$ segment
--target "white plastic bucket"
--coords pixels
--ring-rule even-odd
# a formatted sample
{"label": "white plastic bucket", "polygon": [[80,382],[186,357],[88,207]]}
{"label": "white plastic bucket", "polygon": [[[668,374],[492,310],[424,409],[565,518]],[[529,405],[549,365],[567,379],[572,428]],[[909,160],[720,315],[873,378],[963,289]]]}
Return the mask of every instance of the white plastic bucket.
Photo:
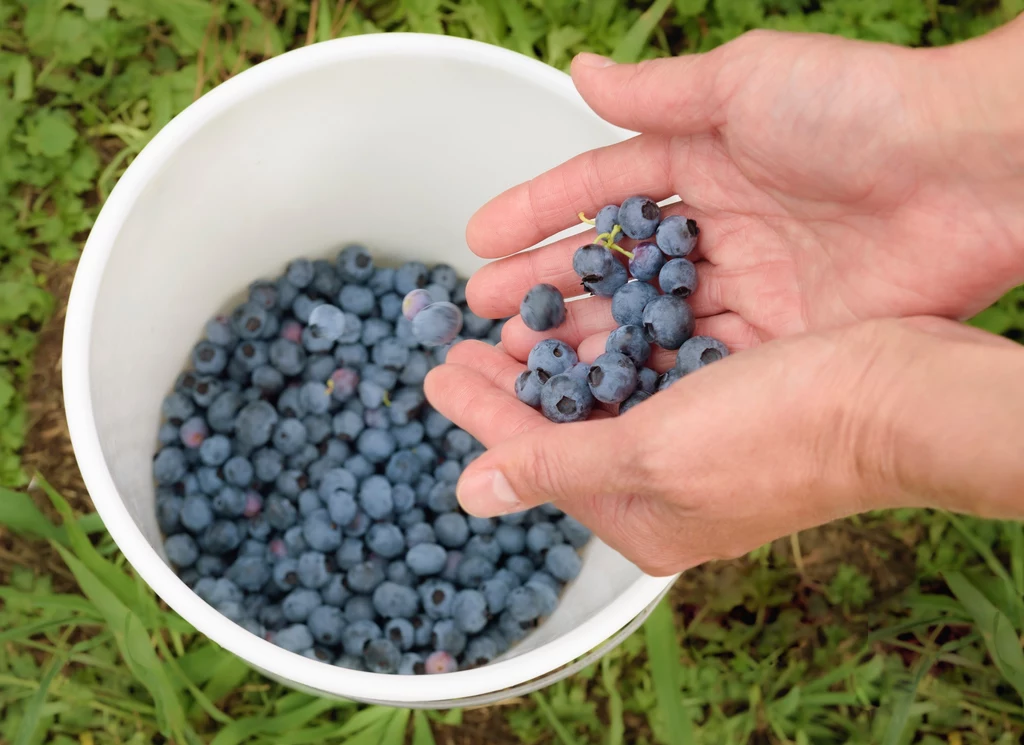
{"label": "white plastic bucket", "polygon": [[75,277],[65,328],[63,372],[68,423],[81,472],[107,529],[136,571],[170,606],[203,634],[265,673],[291,686],[329,696],[403,706],[442,707],[484,703],[542,687],[597,658],[637,627],[675,578],[653,578],[595,539],[586,550],[582,573],[566,590],[556,613],[502,658],[478,669],[431,676],[380,675],[335,667],[285,651],[233,624],[194,594],[165,563],[155,516],[151,467],[163,396],[170,390],[206,320],[238,299],[251,280],[278,275],[291,258],[330,256],[345,242],[362,241],[385,261],[449,262],[465,277],[483,263],[464,246],[466,220],[488,198],[585,150],[619,141],[630,135],[599,120],[582,101],[566,75],[541,63],[494,46],[435,35],[374,34],[313,45],[264,62],[215,88],[167,125],[133,162],[107,201],[88,240]]}

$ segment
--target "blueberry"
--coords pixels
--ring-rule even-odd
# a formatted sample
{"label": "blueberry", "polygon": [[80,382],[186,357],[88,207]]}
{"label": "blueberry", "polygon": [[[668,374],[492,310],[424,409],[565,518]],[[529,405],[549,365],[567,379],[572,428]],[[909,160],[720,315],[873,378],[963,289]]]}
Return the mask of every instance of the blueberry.
{"label": "blueberry", "polygon": [[340,275],[345,281],[359,283],[368,282],[374,275],[376,271],[372,258],[369,252],[364,246],[357,244],[346,245],[339,253],[335,264]]}
{"label": "blueberry", "polygon": [[619,209],[618,205],[606,205],[599,210],[595,218],[595,228],[598,235],[610,234],[618,222]]}
{"label": "blueberry", "polygon": [[199,549],[193,537],[186,533],[178,533],[167,538],[164,543],[164,549],[169,561],[177,568],[184,569],[194,564],[199,557]]}
{"label": "blueberry", "polygon": [[179,427],[170,422],[164,422],[160,427],[158,431],[158,440],[161,445],[168,445],[177,444],[179,440]]}
{"label": "blueberry", "polygon": [[373,311],[376,305],[376,298],[372,290],[364,285],[347,284],[342,287],[337,299],[340,306],[347,314],[354,314],[362,318],[368,317]]}
{"label": "blueberry", "polygon": [[252,385],[265,395],[273,395],[279,393],[284,387],[285,383],[285,379],[282,373],[271,365],[263,364],[252,371]]}
{"label": "blueberry", "polygon": [[344,468],[360,479],[364,479],[373,474],[375,470],[375,466],[360,454],[355,454],[344,461]]}
{"label": "blueberry", "polygon": [[207,529],[213,523],[213,509],[207,496],[194,495],[185,498],[182,504],[180,512],[180,522],[187,530],[194,534],[198,534]]}
{"label": "blueberry", "polygon": [[424,288],[429,282],[429,272],[427,268],[422,262],[408,262],[397,269],[394,278],[394,290],[400,295],[404,296],[413,290],[419,288]]}
{"label": "blueberry", "polygon": [[233,518],[242,516],[245,510],[246,502],[246,496],[242,491],[230,486],[224,486],[212,500],[212,505],[213,511],[217,516],[224,517]]}
{"label": "blueberry", "polygon": [[620,415],[625,413],[638,404],[643,402],[650,398],[652,394],[638,388],[633,394],[620,404],[618,412]]}
{"label": "blueberry", "polygon": [[313,637],[306,625],[297,623],[273,633],[271,637],[271,641],[278,646],[295,653],[300,653],[312,647],[313,643]]}
{"label": "blueberry", "polygon": [[428,358],[422,351],[414,349],[410,351],[405,365],[400,374],[399,381],[405,385],[421,385],[430,369],[431,364]]}
{"label": "blueberry", "polygon": [[372,429],[366,429],[358,436],[355,449],[369,461],[374,464],[386,462],[396,450],[396,444],[394,436],[388,431]]}
{"label": "blueberry", "polygon": [[313,262],[314,272],[314,279],[312,284],[312,288],[316,294],[325,297],[330,297],[337,293],[341,283],[341,281],[330,262],[323,260],[317,260]]}
{"label": "blueberry", "polygon": [[381,318],[386,321],[392,324],[402,315],[402,298],[394,292],[389,292],[379,297],[378,304]]}
{"label": "blueberry", "polygon": [[443,674],[457,671],[458,666],[454,656],[448,652],[443,650],[439,650],[428,655],[424,662],[424,669],[427,674]]}
{"label": "blueberry", "polygon": [[526,543],[526,532],[521,526],[503,525],[499,525],[496,530],[495,534],[495,538],[498,545],[503,552],[510,555],[519,554],[524,551]]}
{"label": "blueberry", "polygon": [[698,276],[695,264],[684,258],[676,258],[667,262],[659,273],[659,284],[663,292],[681,298],[687,298],[696,290],[698,282]]}
{"label": "blueberry", "polygon": [[465,544],[469,536],[469,529],[464,515],[454,512],[450,512],[438,516],[433,524],[434,531],[437,537],[438,543],[447,548],[459,548]]}
{"label": "blueberry", "polygon": [[557,288],[550,284],[538,284],[528,291],[521,302],[520,314],[525,325],[533,331],[542,332],[560,326],[566,319],[566,310],[563,295]]}
{"label": "blueberry", "polygon": [[334,356],[335,362],[341,365],[352,368],[358,367],[366,364],[369,360],[369,354],[367,349],[361,344],[340,344],[335,347]]}
{"label": "blueberry", "polygon": [[268,443],[271,437],[273,429],[278,419],[278,415],[273,406],[263,400],[248,403],[239,411],[235,423],[235,436],[244,445],[251,447],[259,447]]}
{"label": "blueberry", "polygon": [[345,345],[354,344],[361,341],[363,320],[359,315],[350,312],[346,314],[345,329],[342,335],[338,340],[338,344]]}
{"label": "blueberry", "polygon": [[332,420],[332,429],[335,436],[345,441],[354,441],[362,431],[364,427],[363,418],[352,411],[346,410],[335,415]]}
{"label": "blueberry", "polygon": [[584,284],[602,281],[605,277],[617,272],[615,266],[620,264],[611,250],[600,244],[590,244],[579,247],[575,252],[573,258],[573,268]]}
{"label": "blueberry", "polygon": [[453,619],[447,618],[436,621],[432,629],[431,642],[433,647],[438,650],[447,652],[456,657],[464,651],[467,641],[465,633],[461,630]]}
{"label": "blueberry", "polygon": [[665,256],[655,243],[644,242],[639,244],[632,249],[633,257],[629,262],[629,271],[637,280],[648,282],[657,278],[665,262]]}
{"label": "blueberry", "polygon": [[522,402],[534,408],[539,407],[540,403],[541,388],[550,376],[545,371],[529,370],[524,370],[516,379],[514,387],[517,398]]}
{"label": "blueberry", "polygon": [[295,500],[300,492],[307,487],[307,478],[303,472],[295,469],[281,471],[274,484],[276,490],[282,495],[290,499]]}
{"label": "blueberry", "polygon": [[404,318],[411,321],[424,309],[433,302],[431,295],[426,289],[416,288],[406,294],[402,300],[401,311]]}
{"label": "blueberry", "polygon": [[386,571],[387,579],[392,582],[409,587],[414,587],[418,584],[419,580],[403,559],[395,559],[389,563]]}
{"label": "blueberry", "polygon": [[530,527],[526,534],[526,546],[532,554],[541,554],[555,544],[555,538],[557,531],[556,527],[550,523],[545,522],[536,524]]}
{"label": "blueberry", "polygon": [[361,620],[350,623],[343,631],[341,639],[346,653],[352,655],[362,655],[367,644],[372,640],[382,638],[382,631],[377,624],[369,620]]}
{"label": "blueberry", "polygon": [[372,475],[365,478],[359,488],[358,502],[361,508],[370,518],[379,520],[388,517],[393,511],[392,486],[385,477],[378,475]]}
{"label": "blueberry", "polygon": [[332,558],[318,551],[307,551],[300,555],[297,566],[297,573],[301,584],[305,587],[312,589],[321,589],[330,582],[334,568],[334,562]]}
{"label": "blueberry", "polygon": [[471,338],[482,339],[486,338],[495,322],[491,319],[484,318],[477,315],[471,311],[463,308],[463,334]]}
{"label": "blueberry", "polygon": [[656,237],[657,244],[663,253],[672,257],[684,257],[690,254],[696,245],[700,231],[695,221],[682,216],[674,215],[665,218],[657,228]]}
{"label": "blueberry", "polygon": [[331,348],[344,332],[345,328],[346,315],[344,311],[336,306],[324,303],[318,306],[311,311],[309,318],[309,324],[306,331],[309,341],[316,343],[312,345],[304,344],[311,351],[323,351]]}
{"label": "blueberry", "polygon": [[314,609],[323,604],[320,594],[315,590],[298,586],[286,595],[282,602],[282,609],[286,619],[291,622],[296,623],[305,622]]}
{"label": "blueberry", "polygon": [[411,485],[402,483],[395,483],[392,488],[392,494],[393,512],[397,515],[402,515],[412,509],[415,505],[416,497],[415,492]]}
{"label": "blueberry", "polygon": [[498,645],[492,637],[488,636],[479,636],[470,640],[465,651],[465,657],[466,661],[469,666],[481,666],[493,660],[499,654]]}
{"label": "blueberry", "polygon": [[237,413],[243,404],[243,400],[239,393],[230,390],[226,390],[216,397],[211,403],[207,410],[207,421],[213,431],[223,433],[233,432]]}
{"label": "blueberry", "polygon": [[658,377],[656,389],[656,392],[664,391],[684,376],[684,372],[677,367],[675,367],[667,371]]}
{"label": "blueberry", "polygon": [[156,503],[157,521],[161,531],[166,535],[170,535],[177,532],[181,524],[180,516],[184,501],[182,498],[171,493],[166,495],[158,495]]}
{"label": "blueberry", "polygon": [[[444,548],[436,543],[428,542],[420,542],[411,546],[406,554],[405,560],[411,570],[418,576],[427,576],[436,575],[444,568],[447,554]],[[428,528],[426,524],[421,524]]]}
{"label": "blueberry", "polygon": [[293,526],[298,518],[297,509],[291,502],[279,495],[272,494],[265,500],[263,513],[268,523],[273,529],[280,530],[285,530]]}
{"label": "blueberry", "polygon": [[367,671],[361,656],[359,657],[348,654],[340,654],[334,661],[334,666],[360,671]]}
{"label": "blueberry", "polygon": [[240,556],[226,571],[225,576],[236,584],[240,589],[250,592],[259,592],[271,578],[271,568],[262,555]]}
{"label": "blueberry", "polygon": [[428,523],[422,522],[423,516],[422,511],[415,508],[401,517],[405,517],[411,515],[416,518],[415,512],[419,510],[418,520],[407,525],[403,525],[405,532],[405,538],[406,544],[410,549],[415,546],[422,544],[431,544],[436,542],[435,534],[432,526]]}
{"label": "blueberry", "polygon": [[442,437],[453,425],[451,421],[431,408],[424,416],[424,425],[427,436],[434,439]]}
{"label": "blueberry", "polygon": [[434,302],[419,312],[412,321],[412,332],[417,341],[424,346],[432,347],[451,343],[459,333],[463,324],[462,312],[457,306],[449,302]]}
{"label": "blueberry", "polygon": [[268,359],[270,364],[286,376],[295,376],[303,371],[306,361],[307,354],[301,345],[285,338],[280,338],[270,343],[268,347]]}
{"label": "blueberry", "polygon": [[290,557],[285,557],[276,561],[273,565],[271,572],[271,578],[275,586],[281,590],[286,592],[296,588],[300,582],[298,571],[298,560]]}
{"label": "blueberry", "polygon": [[480,556],[486,559],[492,563],[497,564],[501,557],[503,549],[496,537],[487,535],[472,535],[467,542],[463,550],[464,556]]}
{"label": "blueberry", "polygon": [[324,604],[335,607],[340,609],[352,595],[344,583],[344,575],[340,574],[333,574],[327,585],[320,590],[321,596]]}
{"label": "blueberry", "polygon": [[642,326],[644,309],[649,302],[658,296],[658,291],[651,285],[645,282],[634,281],[625,284],[616,291],[612,300],[611,312],[614,319],[620,326]]}
{"label": "blueberry", "polygon": [[165,485],[176,483],[185,477],[187,467],[185,456],[181,449],[174,447],[166,447],[161,449],[154,459],[153,466],[153,474],[158,484]]}
{"label": "blueberry", "polygon": [[567,371],[579,361],[576,352],[566,343],[556,339],[546,339],[537,343],[530,352],[527,361],[528,369],[544,372],[549,378]]}
{"label": "blueberry", "polygon": [[428,580],[419,586],[419,594],[424,611],[428,617],[435,620],[450,617],[452,606],[456,592],[451,583],[441,580]]}
{"label": "blueberry", "polygon": [[[213,403],[224,391],[228,381],[224,381],[209,377],[198,377],[192,393],[193,401],[200,407],[208,409]],[[209,423],[210,414],[208,410],[206,416],[208,425]],[[223,431],[218,428],[213,431]],[[223,424],[218,420],[218,425]]]}
{"label": "blueberry", "polygon": [[728,356],[729,351],[725,344],[709,336],[694,336],[683,343],[678,352],[676,366],[683,373],[691,372]]}
{"label": "blueberry", "polygon": [[605,346],[605,352],[618,352],[627,356],[637,368],[642,367],[650,357],[651,350],[649,342],[644,338],[643,329],[638,325],[624,325],[611,332]]}
{"label": "blueberry", "polygon": [[534,621],[540,617],[543,611],[542,600],[535,588],[527,585],[511,589],[507,597],[506,606],[507,613],[516,621],[522,623]]}
{"label": "blueberry", "polygon": [[654,369],[643,367],[638,366],[638,390],[653,396],[656,390],[658,374]]}
{"label": "blueberry", "polygon": [[290,262],[287,266],[285,276],[288,282],[298,289],[304,289],[313,281],[314,273],[312,264],[309,260],[303,259],[297,259]]}
{"label": "blueberry", "polygon": [[437,482],[431,489],[426,500],[426,506],[435,513],[446,513],[455,511],[458,507],[458,501],[454,484],[447,482]]}
{"label": "blueberry", "polygon": [[386,558],[394,558],[405,552],[404,536],[400,528],[393,524],[387,523],[379,523],[371,526],[366,534],[366,544],[373,553]]}
{"label": "blueberry", "polygon": [[201,341],[193,348],[192,359],[196,372],[205,375],[218,375],[223,372],[227,364],[228,356],[225,348],[209,341]]}
{"label": "blueberry", "polygon": [[426,670],[423,656],[417,653],[409,652],[405,652],[401,657],[398,667],[398,674],[403,675],[413,675],[424,674]]}
{"label": "blueberry", "polygon": [[541,409],[546,418],[554,422],[565,423],[585,420],[593,410],[594,402],[594,397],[587,385],[577,381],[567,375],[562,374],[551,377],[542,387],[541,400]]}
{"label": "blueberry", "polygon": [[480,591],[486,600],[488,612],[493,616],[500,614],[506,607],[507,596],[512,588],[505,582],[496,577],[483,581],[480,587]]}
{"label": "blueberry", "polygon": [[614,404],[623,401],[633,393],[637,384],[637,372],[634,364],[628,356],[618,352],[606,352],[598,357],[592,365],[587,380],[594,398],[604,403]]}
{"label": "blueberry", "polygon": [[367,670],[376,673],[397,673],[401,660],[401,654],[398,648],[390,641],[386,639],[373,639],[367,643],[364,649],[364,658]]}
{"label": "blueberry", "polygon": [[211,342],[222,347],[233,347],[237,341],[237,337],[231,326],[230,319],[222,314],[209,319],[204,328],[206,338]]}
{"label": "blueberry", "polygon": [[651,199],[645,196],[633,196],[626,199],[620,206],[618,214],[618,222],[626,236],[635,240],[645,240],[654,235],[656,230],[659,226],[661,211],[658,205]]}
{"label": "blueberry", "polygon": [[591,367],[588,363],[579,362],[571,367],[565,374],[577,382],[583,384],[587,384],[587,377]]}
{"label": "blueberry", "polygon": [[545,557],[545,567],[551,575],[564,582],[570,581],[578,575],[582,565],[582,561],[576,551],[571,545],[563,543],[549,549]]}
{"label": "blueberry", "polygon": [[382,297],[389,293],[393,293],[396,270],[389,267],[380,267],[375,269],[374,273],[369,279],[367,283],[378,297]]}
{"label": "blueberry", "polygon": [[419,647],[425,647],[429,645],[434,621],[424,613],[420,613],[412,618],[411,621],[414,631],[414,646]]}
{"label": "blueberry", "polygon": [[478,588],[484,581],[493,577],[496,570],[494,564],[482,556],[476,555],[466,555],[456,569],[456,579],[460,585],[467,588]]}
{"label": "blueberry", "polygon": [[268,351],[268,346],[265,342],[258,340],[244,341],[237,346],[232,357],[232,363],[237,365],[240,370],[249,373],[268,362],[269,358]]}
{"label": "blueberry", "polygon": [[683,343],[693,335],[695,320],[691,308],[683,299],[670,295],[662,295],[655,298],[645,307],[643,315],[643,326],[645,339],[665,349],[674,350],[679,349]]}
{"label": "blueberry", "polygon": [[317,381],[307,381],[299,389],[298,397],[304,411],[313,414],[324,414],[329,411],[331,404],[331,390],[325,383]]}
{"label": "blueberry", "polygon": [[267,448],[263,448],[252,453],[251,464],[253,468],[255,477],[259,481],[266,483],[273,483],[283,469],[283,456],[275,450]]}
{"label": "blueberry", "polygon": [[214,496],[225,486],[225,482],[220,476],[220,470],[210,467],[199,467],[196,472],[197,482],[200,491],[205,494],[210,496]]}
{"label": "blueberry", "polygon": [[370,598],[365,595],[356,595],[351,597],[345,602],[343,611],[346,619],[350,623],[358,621],[374,620],[377,615]]}
{"label": "blueberry", "polygon": [[274,631],[282,629],[287,624],[287,620],[284,615],[282,607],[277,604],[267,605],[258,612],[258,621],[269,631]]}
{"label": "blueberry", "polygon": [[542,581],[538,578],[532,578],[525,585],[533,590],[536,596],[541,609],[541,617],[549,616],[556,610],[558,603],[559,586],[556,580],[545,573],[539,572],[536,574],[546,577],[549,581]]}
{"label": "blueberry", "polygon": [[348,570],[346,574],[346,584],[354,592],[366,594],[371,593],[380,584],[385,581],[385,572],[378,563],[371,561],[364,561]]}
{"label": "blueberry", "polygon": [[473,516],[467,516],[467,523],[470,530],[473,534],[482,535],[487,535],[494,534],[498,526],[496,521],[492,518],[484,518]]}
{"label": "blueberry", "polygon": [[419,598],[415,589],[390,581],[384,581],[374,589],[372,599],[376,611],[385,618],[410,618],[416,614],[419,606]]}
{"label": "blueberry", "polygon": [[476,590],[462,590],[456,594],[452,607],[452,618],[459,629],[468,634],[475,634],[483,630],[488,621],[489,614],[487,601],[482,593]]}
{"label": "blueberry", "polygon": [[341,532],[337,525],[331,522],[329,514],[325,508],[308,515],[304,520],[302,534],[309,547],[315,550],[323,552],[334,551],[341,545]]}
{"label": "blueberry", "polygon": [[329,515],[332,521],[339,525],[347,525],[356,516],[357,510],[356,501],[352,494],[339,488],[329,494],[326,502]]}

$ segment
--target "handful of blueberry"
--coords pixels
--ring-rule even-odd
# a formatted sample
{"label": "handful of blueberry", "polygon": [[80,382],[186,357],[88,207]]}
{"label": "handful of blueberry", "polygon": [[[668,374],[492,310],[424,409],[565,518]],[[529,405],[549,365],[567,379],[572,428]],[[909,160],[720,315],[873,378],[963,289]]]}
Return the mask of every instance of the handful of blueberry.
{"label": "handful of blueberry", "polygon": [[253,282],[246,300],[229,315],[212,318],[165,402],[153,472],[157,483],[156,510],[167,556],[182,580],[209,604],[247,630],[293,652],[328,663],[379,673],[442,673],[486,664],[517,642],[556,608],[561,590],[580,570],[579,550],[590,540],[588,529],[549,504],[497,519],[469,517],[459,509],[454,487],[464,467],[484,450],[479,442],[427,405],[422,386],[426,374],[461,337],[498,342],[503,324],[473,315],[465,304],[465,284],[450,266],[409,262],[397,268],[376,266],[366,248],[351,244],[333,262],[294,260],[278,280]]}
{"label": "handful of blueberry", "polygon": [[[593,220],[581,219],[597,228],[596,242],[578,248],[573,257],[573,267],[587,293],[612,298],[611,314],[619,326],[609,336],[604,353],[589,365],[580,362],[576,351],[558,339],[544,339],[531,350],[526,369],[516,381],[515,390],[519,400],[541,410],[549,420],[561,423],[586,420],[598,402],[617,406],[620,414],[667,388],[688,373],[729,355],[727,346],[710,336],[694,336],[695,317],[686,299],[697,289],[698,275],[695,265],[686,257],[695,249],[700,231],[695,221],[678,215],[662,218],[660,207],[650,198],[632,195],[620,205],[605,205]],[[541,284],[531,288],[522,301],[520,313],[526,327],[541,333],[560,326],[566,319],[564,298],[555,286]],[[676,366],[661,375],[647,366],[654,345],[677,352]],[[636,242],[630,251],[618,244],[620,235]]]}

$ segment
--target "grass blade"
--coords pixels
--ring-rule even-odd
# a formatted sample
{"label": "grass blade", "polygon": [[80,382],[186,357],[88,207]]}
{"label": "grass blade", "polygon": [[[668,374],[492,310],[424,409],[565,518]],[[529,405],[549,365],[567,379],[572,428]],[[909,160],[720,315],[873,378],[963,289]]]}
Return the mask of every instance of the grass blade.
{"label": "grass blade", "polygon": [[920,684],[924,676],[934,663],[934,658],[930,655],[924,655],[918,660],[914,674],[906,689],[901,691],[896,695],[891,716],[881,745],[899,745],[904,739],[904,735],[910,715],[911,709],[915,701]]}
{"label": "grass blade", "polygon": [[30,536],[47,540],[53,540],[63,544],[67,544],[67,538],[64,530],[50,521],[39,509],[30,497],[24,493],[0,487],[0,524],[4,525],[17,534]]}
{"label": "grass blade", "polygon": [[358,712],[348,719],[344,726],[337,733],[338,737],[358,732],[379,722],[388,718],[393,710],[383,706],[370,706]]}
{"label": "grass blade", "polygon": [[624,736],[623,701],[618,690],[618,671],[613,669],[609,657],[605,656],[601,661],[602,682],[608,697],[608,718],[609,726],[607,740],[607,745],[622,745]]}
{"label": "grass blade", "polygon": [[408,709],[400,709],[395,711],[378,745],[403,745],[405,741],[405,736],[409,718],[411,711]]}
{"label": "grass blade", "polygon": [[995,664],[1007,682],[1014,687],[1023,700],[1024,698],[1024,652],[1021,648],[1019,638],[1008,618],[1002,613],[961,573],[951,572],[946,575],[946,581],[951,590],[972,616]]}
{"label": "grass blade", "polygon": [[306,705],[285,714],[269,717],[264,716],[248,717],[238,719],[221,729],[213,739],[209,745],[238,745],[256,735],[275,735],[303,726],[316,717],[339,706],[339,702],[328,700],[314,700]]}
{"label": "grass blade", "polygon": [[57,674],[62,670],[67,656],[62,654],[52,657],[40,680],[37,688],[31,699],[26,704],[18,730],[11,745],[29,745],[32,741],[39,724],[43,721],[42,710],[48,696],[50,687]]}
{"label": "grass blade", "polygon": [[548,703],[544,696],[538,693],[532,693],[531,698],[536,704],[563,745],[578,745],[576,740],[572,734],[559,719]]}
{"label": "grass blade", "polygon": [[979,539],[967,526],[966,522],[958,516],[953,514],[947,514],[947,519],[981,557],[992,572],[1002,581],[1004,592],[1006,596],[1006,610],[1012,614],[1011,618],[1016,626],[1024,625],[1024,602],[1019,593],[1014,592],[1016,584],[1001,562],[997,558],[989,545]]}
{"label": "grass blade", "polygon": [[611,56],[617,63],[633,63],[639,60],[653,31],[669,8],[673,0],[656,0],[637,20],[615,47]]}
{"label": "grass blade", "polygon": [[681,702],[681,687],[678,675],[681,654],[672,612],[666,601],[662,601],[653,611],[644,626],[649,664],[658,705],[654,713],[660,717],[661,740],[670,745],[692,745],[695,739],[692,721]]}
{"label": "grass blade", "polygon": [[411,745],[436,745],[436,743],[427,717],[422,710],[417,710],[413,716],[413,735]]}
{"label": "grass blade", "polygon": [[85,564],[60,545],[55,546],[73,574],[83,592],[103,615],[125,662],[137,679],[147,688],[153,699],[161,731],[167,732],[183,741],[193,741],[195,736],[186,722],[183,705],[153,648],[151,641],[141,621],[118,598],[113,591],[96,577]]}

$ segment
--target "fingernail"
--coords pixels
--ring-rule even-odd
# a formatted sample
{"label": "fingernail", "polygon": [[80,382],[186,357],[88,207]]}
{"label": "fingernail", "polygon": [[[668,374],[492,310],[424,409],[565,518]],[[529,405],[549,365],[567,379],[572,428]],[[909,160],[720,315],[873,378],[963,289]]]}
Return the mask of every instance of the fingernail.
{"label": "fingernail", "polygon": [[486,470],[472,473],[459,481],[457,488],[457,498],[464,509],[471,514],[480,517],[487,517],[506,514],[523,510],[523,504],[504,474],[497,470]]}
{"label": "fingernail", "polygon": [[616,64],[613,60],[603,56],[586,52],[576,55],[575,61],[581,65],[592,68],[604,68]]}

